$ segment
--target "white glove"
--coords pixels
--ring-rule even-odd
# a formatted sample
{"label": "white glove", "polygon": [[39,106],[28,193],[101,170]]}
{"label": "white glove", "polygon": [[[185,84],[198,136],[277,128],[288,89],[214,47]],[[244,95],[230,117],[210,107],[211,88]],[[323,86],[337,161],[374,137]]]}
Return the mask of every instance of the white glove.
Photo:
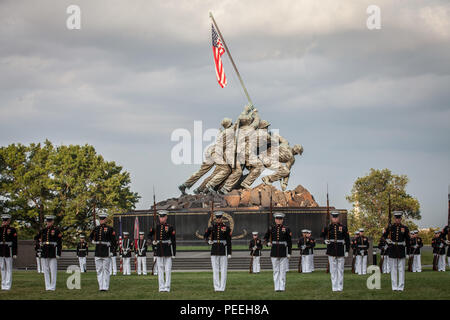
{"label": "white glove", "polygon": [[443,248],[444,244],[442,242],[439,247],[439,248]]}
{"label": "white glove", "polygon": [[409,255],[407,253],[406,258],[407,259],[409,259]]}
{"label": "white glove", "polygon": [[271,241],[270,243],[269,241],[267,244],[268,247],[271,247],[272,245]]}
{"label": "white glove", "polygon": [[13,255],[13,259],[16,259],[17,257],[17,255]]}
{"label": "white glove", "polygon": [[348,252],[345,252],[345,257],[348,257]]}
{"label": "white glove", "polygon": [[175,259],[175,256],[173,254],[172,259]]}
{"label": "white glove", "polygon": [[329,243],[330,245],[330,241],[329,240],[325,240],[324,243],[328,245]]}
{"label": "white glove", "polygon": [[450,245],[450,240],[446,240],[445,243],[448,245]]}
{"label": "white glove", "polygon": [[109,253],[109,257],[113,257],[113,253]]}
{"label": "white glove", "polygon": [[208,240],[208,244],[211,245],[214,243],[212,240]]}
{"label": "white glove", "polygon": [[291,255],[289,254],[287,254],[287,258],[290,259]]}
{"label": "white glove", "polygon": [[307,249],[306,248],[306,245],[302,245],[301,248],[303,250]]}
{"label": "white glove", "polygon": [[56,259],[59,259],[61,257],[58,255],[56,255]]}
{"label": "white glove", "polygon": [[231,255],[228,255],[227,258],[230,259],[231,257]]}
{"label": "white glove", "polygon": [[392,244],[392,240],[390,239],[386,239],[386,241],[388,244]]}

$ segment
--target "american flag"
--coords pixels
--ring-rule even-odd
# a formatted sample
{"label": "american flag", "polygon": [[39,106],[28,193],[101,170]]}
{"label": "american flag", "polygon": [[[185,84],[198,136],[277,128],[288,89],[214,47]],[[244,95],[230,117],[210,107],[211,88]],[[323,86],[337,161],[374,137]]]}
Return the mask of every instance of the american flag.
{"label": "american flag", "polygon": [[212,26],[212,43],[213,53],[215,65],[217,80],[219,84],[222,88],[226,86],[227,82],[226,76],[224,70],[222,62],[221,57],[225,52],[225,50],[219,37],[213,25]]}

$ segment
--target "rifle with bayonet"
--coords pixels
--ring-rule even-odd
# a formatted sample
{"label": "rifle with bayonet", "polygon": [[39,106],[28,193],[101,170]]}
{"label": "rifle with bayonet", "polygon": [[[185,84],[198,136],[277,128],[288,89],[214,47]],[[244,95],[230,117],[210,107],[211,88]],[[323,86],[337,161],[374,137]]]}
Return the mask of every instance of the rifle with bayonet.
{"label": "rifle with bayonet", "polygon": [[[251,259],[249,269],[249,273],[253,273],[254,256],[254,254],[255,251],[252,247],[251,255]],[[256,242],[255,240],[255,244],[256,246]]]}
{"label": "rifle with bayonet", "polygon": [[[327,185],[327,209],[326,224],[326,228],[329,229],[330,219],[330,211],[329,202],[328,187],[328,183]],[[326,273],[329,273],[330,271],[330,267],[329,260],[327,260],[327,266]],[[329,234],[329,231],[328,232]]]}
{"label": "rifle with bayonet", "polygon": [[[392,217],[391,208],[391,200],[390,193],[388,193],[388,229],[386,230],[390,230]],[[381,274],[383,271],[384,257],[386,254],[386,250],[389,248],[388,243],[386,243],[383,252],[384,250],[384,255],[381,256],[380,261],[380,268]],[[391,237],[390,231],[388,234],[388,239],[392,238]],[[385,241],[387,240],[385,239],[384,239]]]}
{"label": "rifle with bayonet", "polygon": [[302,244],[299,250],[299,256],[298,269],[298,273],[302,273],[302,255],[303,253],[302,246],[307,246],[306,245],[306,238],[307,237],[303,236],[303,245]]}
{"label": "rifle with bayonet", "polygon": [[[353,243],[352,248],[352,260],[351,271],[354,275],[355,273],[356,257],[356,245],[357,244]],[[356,237],[355,240],[353,241],[356,241]]]}
{"label": "rifle with bayonet", "polygon": [[272,242],[272,227],[271,229],[272,223],[273,208],[272,201],[272,188],[271,186],[270,201],[269,209],[268,222],[269,240],[270,245]]}
{"label": "rifle with bayonet", "polygon": [[[412,272],[413,271],[412,269],[414,256],[415,246],[414,247],[410,246],[409,252],[408,267],[408,272]],[[417,238],[414,239],[416,239],[415,242],[417,245]]]}
{"label": "rifle with bayonet", "polygon": [[[154,242],[156,242],[156,232],[157,234],[156,227],[156,212],[157,214],[156,208],[156,204],[155,191],[153,187],[153,198],[154,202],[153,207],[153,220],[152,225],[154,236]],[[153,262],[152,266],[152,270],[151,274],[154,275],[154,270],[156,262],[155,257],[155,251],[154,254]],[[156,247],[154,243],[152,243],[153,252],[154,251],[156,250]]]}

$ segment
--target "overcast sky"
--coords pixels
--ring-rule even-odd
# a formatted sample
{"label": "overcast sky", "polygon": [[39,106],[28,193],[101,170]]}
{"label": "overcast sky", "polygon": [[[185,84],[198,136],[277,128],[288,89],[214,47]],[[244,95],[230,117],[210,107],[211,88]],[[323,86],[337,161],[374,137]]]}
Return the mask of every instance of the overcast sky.
{"label": "overcast sky", "polygon": [[[293,144],[299,143],[304,146],[304,155],[295,162],[289,185],[290,190],[300,183],[312,193],[320,205],[326,205],[326,185],[328,181],[331,204],[340,208],[352,208],[346,199],[356,178],[367,174],[371,168],[388,168],[397,174],[406,174],[410,179],[407,191],[421,202],[422,216],[419,226],[443,226],[447,220],[447,193],[450,180],[450,6],[449,0],[359,1],[288,1],[282,0],[234,1],[154,1],[70,0],[37,1],[1,0],[0,5],[0,144],[40,142],[47,138],[56,144],[92,144],[106,159],[115,161],[131,173],[133,190],[142,196],[138,209],[148,208],[152,201],[152,185],[156,187],[158,200],[179,195],[177,188],[199,165],[173,165],[170,154],[175,144],[169,137],[176,128],[193,129],[194,121],[203,121],[203,129],[217,128],[223,116],[236,119],[246,101],[228,58],[222,56],[229,85],[222,90],[216,81],[211,46],[211,32],[208,11],[212,10],[260,115]],[[67,7],[73,3],[81,7],[81,30],[67,30]],[[381,8],[381,30],[368,30],[366,9],[373,3]]]}

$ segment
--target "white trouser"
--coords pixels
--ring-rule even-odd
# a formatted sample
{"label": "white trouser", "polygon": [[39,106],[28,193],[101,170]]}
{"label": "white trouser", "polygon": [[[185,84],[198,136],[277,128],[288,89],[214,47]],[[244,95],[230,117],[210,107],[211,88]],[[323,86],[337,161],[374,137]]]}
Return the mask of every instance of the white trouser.
{"label": "white trouser", "polygon": [[367,274],[367,256],[356,255],[355,266],[355,270],[356,274],[363,275]]}
{"label": "white trouser", "polygon": [[288,270],[289,259],[286,257],[279,258],[275,257],[271,257],[271,259],[273,270],[274,290],[277,291],[283,291],[285,290],[286,280],[286,273]]}
{"label": "white trouser", "polygon": [[438,271],[444,271],[444,273],[446,268],[445,259],[446,258],[445,254],[443,254],[438,256]]}
{"label": "white trouser", "polygon": [[99,286],[99,290],[108,290],[109,288],[110,276],[110,269],[111,261],[110,257],[95,257],[95,263],[97,275],[97,278]]}
{"label": "white trouser", "polygon": [[382,267],[383,269],[383,273],[390,273],[390,263],[389,259],[390,259],[388,255],[385,255],[384,258]]}
{"label": "white trouser", "polygon": [[123,257],[123,275],[131,275],[131,266],[130,257]]}
{"label": "white trouser", "polygon": [[117,269],[116,258],[117,257],[113,256],[109,258],[111,259],[111,261],[109,270],[110,272],[110,274],[115,275],[117,274]]}
{"label": "white trouser", "polygon": [[142,275],[147,275],[147,269],[146,256],[141,256],[143,257],[138,256],[137,259],[137,271],[138,275],[144,274]]}
{"label": "white trouser", "polygon": [[331,277],[332,287],[332,291],[343,291],[344,266],[344,262],[345,258],[343,257],[338,257],[330,256],[328,257],[329,263],[329,270]]}
{"label": "white trouser", "polygon": [[170,290],[171,280],[172,258],[173,257],[156,257],[156,261],[158,270],[158,272],[159,292],[169,292]]}
{"label": "white trouser", "polygon": [[1,277],[2,280],[1,285],[1,289],[4,290],[9,290],[11,289],[12,281],[12,257],[0,257]]}
{"label": "white trouser", "polygon": [[50,290],[54,291],[56,289],[57,271],[57,259],[55,258],[41,258],[42,266],[44,274],[45,286],[46,290]]}
{"label": "white trouser", "polygon": [[156,256],[154,256],[153,259],[153,264],[156,266],[152,267],[153,269],[153,275],[158,275],[158,268],[156,264]]}
{"label": "white trouser", "polygon": [[313,271],[313,255],[311,254],[309,255],[303,255],[302,258],[302,273],[309,273]]}
{"label": "white trouser", "polygon": [[415,254],[413,259],[413,263],[412,270],[414,272],[420,272],[422,271],[421,264],[421,255],[419,254]]}
{"label": "white trouser", "polygon": [[36,257],[37,268],[37,272],[39,273],[43,273],[43,271],[41,265],[41,259],[40,257]]}
{"label": "white trouser", "polygon": [[390,258],[390,268],[391,276],[392,290],[394,291],[398,290],[399,291],[403,291],[404,287],[405,279],[405,258]]}
{"label": "white trouser", "polygon": [[226,286],[227,274],[227,267],[228,259],[226,255],[222,256],[212,255],[211,257],[211,261],[213,272],[213,278],[214,290],[217,291],[225,291]]}
{"label": "white trouser", "polygon": [[355,271],[355,274],[359,274],[360,268],[360,264],[361,260],[357,258],[359,257],[356,254],[355,256],[355,263],[354,267]]}
{"label": "white trouser", "polygon": [[448,261],[448,266],[450,269],[450,257],[447,257]]}
{"label": "white trouser", "polygon": [[81,272],[85,272],[86,268],[86,257],[78,257],[79,261],[80,269]]}
{"label": "white trouser", "polygon": [[254,256],[253,259],[253,267],[252,272],[255,273],[259,273],[260,271],[260,256]]}

